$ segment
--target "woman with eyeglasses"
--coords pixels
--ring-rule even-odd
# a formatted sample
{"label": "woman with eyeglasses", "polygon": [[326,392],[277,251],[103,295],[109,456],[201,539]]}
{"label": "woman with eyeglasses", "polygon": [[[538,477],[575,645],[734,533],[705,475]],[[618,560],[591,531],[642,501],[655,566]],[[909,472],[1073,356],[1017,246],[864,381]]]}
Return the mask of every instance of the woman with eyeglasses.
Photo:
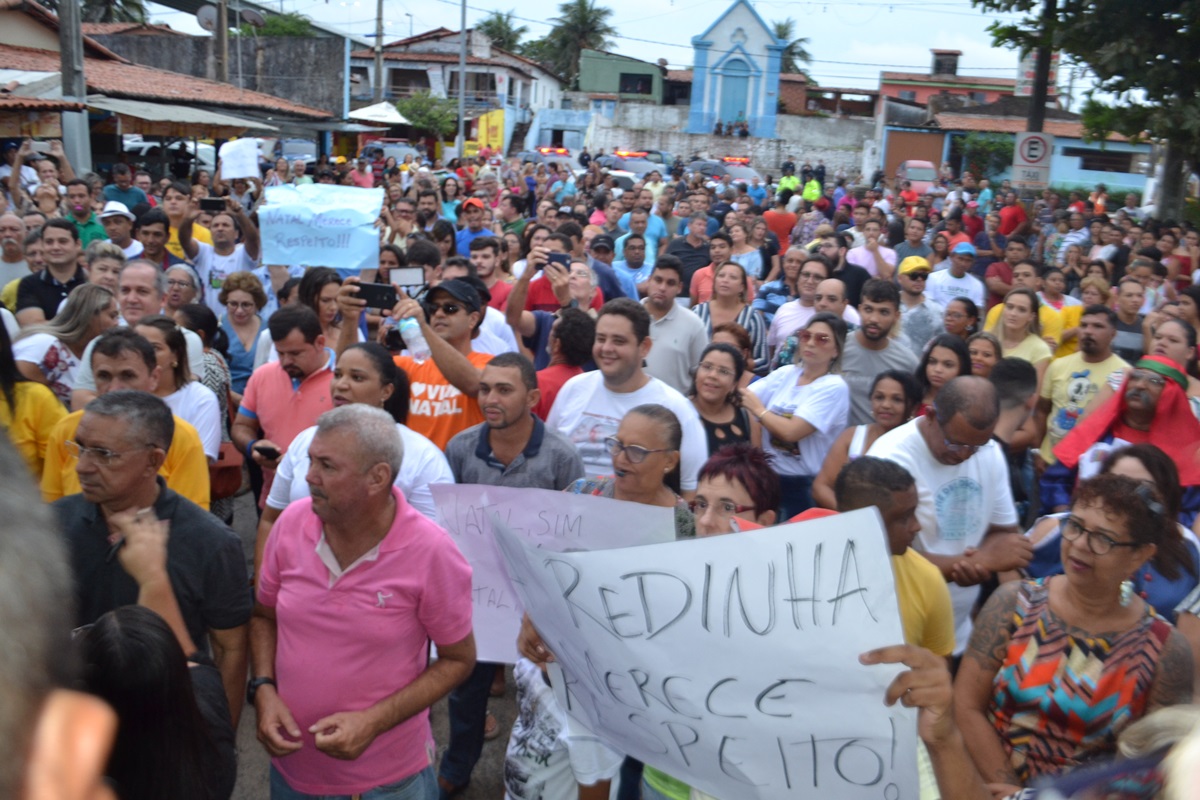
{"label": "woman with eyeglasses", "polygon": [[947,305],[943,315],[943,325],[945,332],[959,337],[964,340],[968,339],[976,330],[980,316],[979,308],[971,299],[964,297],[957,297],[950,301]]}
{"label": "woman with eyeglasses", "polygon": [[612,458],[614,474],[608,477],[579,479],[564,490],[571,493],[596,495],[630,502],[675,509],[676,538],[687,538],[695,535],[694,519],[686,501],[681,497],[680,474],[680,449],[682,442],[682,427],[676,415],[664,406],[653,403],[640,405],[627,412],[620,422],[616,435],[606,438],[604,443]]}
{"label": "woman with eyeglasses", "polygon": [[226,308],[226,313],[221,317],[220,324],[228,339],[228,364],[230,372],[231,388],[235,401],[239,403],[247,382],[253,370],[258,340],[266,328],[265,322],[259,313],[267,304],[267,297],[259,278],[249,271],[234,272],[225,278],[218,297],[219,303]]}
{"label": "woman with eyeglasses", "polygon": [[200,286],[199,279],[194,269],[186,264],[177,264],[170,267],[167,271],[167,291],[164,297],[164,313],[174,315],[180,308],[191,303],[200,302]]}
{"label": "woman with eyeglasses", "polygon": [[780,476],[783,497],[779,518],[786,520],[813,506],[812,483],[829,451],[846,426],[849,413],[849,388],[839,373],[846,333],[845,322],[828,312],[818,312],[800,332],[796,363],[776,370],[741,393],[742,405],[765,429],[763,448],[773,459]]}
{"label": "woman with eyeglasses", "polygon": [[773,525],[777,519],[777,512],[780,502],[780,482],[770,457],[759,448],[749,443],[740,442],[725,445],[710,456],[699,472],[696,494],[690,505],[695,517],[697,535],[703,537],[751,530]]}
{"label": "woman with eyeglasses", "polygon": [[1132,581],[1176,538],[1175,523],[1166,511],[1162,491],[1122,474],[1103,474],[1079,484],[1060,529],[1063,575],[1003,583],[988,600],[979,615],[954,683],[956,719],[969,753],[997,797],[1014,793],[1044,776],[1056,776],[1080,764],[1114,755],[1117,735],[1132,722],[1163,707],[1192,701],[1193,673],[1189,643],[1133,587]]}
{"label": "woman with eyeglasses", "polygon": [[693,371],[692,383],[687,395],[698,411],[707,436],[708,452],[710,457],[723,447],[735,443],[749,443],[759,447],[761,440],[761,428],[740,405],[740,381],[745,371],[745,360],[737,348],[729,344],[711,343],[703,351],[699,362]]}
{"label": "woman with eyeglasses", "polygon": [[876,375],[871,386],[870,397],[873,422],[848,428],[841,433],[830,449],[814,482],[812,492],[815,505],[822,508],[837,510],[837,504],[834,489],[836,478],[847,462],[866,454],[879,437],[905,423],[914,416],[914,410],[921,401],[922,388],[913,374],[898,370],[887,370]]}

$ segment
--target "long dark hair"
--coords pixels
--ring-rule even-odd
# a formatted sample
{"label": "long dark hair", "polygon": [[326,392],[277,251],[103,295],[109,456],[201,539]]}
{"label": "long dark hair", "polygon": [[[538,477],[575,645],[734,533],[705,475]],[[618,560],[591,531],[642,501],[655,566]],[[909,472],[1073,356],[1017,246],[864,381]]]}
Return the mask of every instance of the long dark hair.
{"label": "long dark hair", "polygon": [[12,342],[7,330],[4,325],[0,324],[0,388],[9,406],[10,416],[16,418],[16,393],[15,388],[17,383],[26,380],[17,367],[12,348]]}
{"label": "long dark hair", "polygon": [[[702,352],[699,362],[703,362],[706,356],[713,352],[720,352],[730,356],[733,361],[735,374],[733,387],[727,398],[727,402],[736,408],[741,406],[739,386],[738,385],[745,371],[745,359],[742,353],[732,345],[722,342],[708,344]],[[686,396],[690,399],[694,399],[697,394],[696,375],[699,368],[699,363],[691,369],[692,382]]]}
{"label": "long dark hair", "polygon": [[183,388],[192,378],[189,365],[186,339],[177,323],[172,318],[159,314],[143,317],[134,327],[154,327],[162,333],[167,346],[171,351],[176,360],[176,364],[172,371],[172,377],[176,390]]}
{"label": "long dark hair", "polygon": [[213,776],[205,775],[205,755],[213,746],[196,701],[187,660],[170,627],[155,613],[141,606],[123,606],[102,616],[78,641],[83,668],[84,689],[106,701],[119,715],[119,732],[105,773],[116,782],[121,800],[208,800],[207,781]]}
{"label": "long dark hair", "polygon": [[914,374],[915,378],[921,386],[922,396],[931,389],[931,385],[926,374],[927,368],[932,356],[933,350],[939,347],[952,350],[959,362],[959,376],[971,375],[971,361],[966,341],[954,334],[944,333],[935,337],[929,344]]}
{"label": "long dark hair", "polygon": [[1162,511],[1158,516],[1165,518],[1168,529],[1160,542],[1152,562],[1163,576],[1174,581],[1179,575],[1180,565],[1193,577],[1198,576],[1198,567],[1178,530],[1177,522],[1181,511],[1183,494],[1177,467],[1171,457],[1154,445],[1146,443],[1127,446],[1111,451],[1102,463],[1100,474],[1107,475],[1121,459],[1130,458],[1139,462],[1153,478],[1156,497],[1161,503]]}
{"label": "long dark hair", "polygon": [[229,341],[215,314],[208,306],[196,303],[181,306],[176,313],[181,319],[179,324],[199,335],[205,344],[215,350],[228,360],[228,351]]}
{"label": "long dark hair", "polygon": [[407,373],[396,366],[390,352],[380,344],[373,342],[362,342],[349,346],[343,353],[355,350],[361,351],[372,363],[378,372],[383,385],[392,385],[394,389],[393,393],[383,405],[383,409],[392,415],[397,423],[405,424],[409,411],[409,403],[410,383]]}

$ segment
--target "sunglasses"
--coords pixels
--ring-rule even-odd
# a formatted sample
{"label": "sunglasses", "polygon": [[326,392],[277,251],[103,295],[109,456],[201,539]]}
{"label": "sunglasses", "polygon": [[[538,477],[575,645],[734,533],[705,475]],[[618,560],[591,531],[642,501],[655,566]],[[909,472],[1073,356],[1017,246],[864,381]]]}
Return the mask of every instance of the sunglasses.
{"label": "sunglasses", "polygon": [[818,345],[828,345],[833,341],[833,337],[829,334],[823,333],[815,333],[811,331],[802,331],[799,335],[799,340],[805,344],[812,342]]}
{"label": "sunglasses", "polygon": [[453,315],[459,312],[464,307],[455,303],[447,303],[427,302],[423,304],[427,314],[432,317],[440,310],[447,316]]}
{"label": "sunglasses", "polygon": [[929,273],[925,272],[912,272],[908,273],[904,273],[906,277],[912,280],[925,280],[929,277]]}

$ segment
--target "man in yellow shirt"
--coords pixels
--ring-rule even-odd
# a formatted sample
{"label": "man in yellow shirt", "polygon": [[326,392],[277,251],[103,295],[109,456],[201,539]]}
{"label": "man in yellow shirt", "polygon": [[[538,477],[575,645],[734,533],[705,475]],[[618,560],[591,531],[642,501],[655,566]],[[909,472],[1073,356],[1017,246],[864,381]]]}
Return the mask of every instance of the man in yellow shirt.
{"label": "man in yellow shirt", "polygon": [[[1038,313],[1042,337],[1053,351],[1058,346],[1063,330],[1063,320],[1060,312],[1044,302],[1040,302]],[[1040,292],[1042,288],[1041,270],[1037,265],[1029,261],[1022,261],[1013,267],[1012,280],[1012,288],[1027,288],[1035,292]],[[1002,302],[993,306],[988,312],[983,330],[993,331],[998,323],[1004,306]]]}
{"label": "man in yellow shirt", "polygon": [[[168,186],[164,192],[162,207],[170,221],[167,248],[169,253],[179,259],[186,259],[186,255],[179,240],[178,232],[185,219],[198,205],[194,206],[190,188],[187,184],[181,181],[175,181]],[[212,245],[212,239],[209,231],[205,226],[194,224],[191,237],[196,241]]]}
{"label": "man in yellow shirt", "polygon": [[891,551],[896,591],[906,643],[926,648],[938,655],[949,658],[953,652],[955,643],[954,614],[946,581],[939,568],[911,547],[921,527],[916,515],[918,495],[913,477],[904,467],[892,461],[868,456],[859,456],[845,465],[836,478],[834,490],[839,513],[876,505],[882,517]]}
{"label": "man in yellow shirt", "polygon": [[[159,374],[155,352],[149,341],[127,328],[111,329],[98,339],[92,354],[92,364],[98,396],[121,388],[153,393],[157,387]],[[207,510],[210,505],[210,485],[208,463],[199,436],[194,427],[176,416],[174,435],[159,473],[165,480],[169,488]],[[72,441],[85,410],[80,409],[62,419],[51,432],[46,452],[41,484],[43,499],[48,503],[82,491],[76,469],[77,459],[70,451],[66,443]]]}

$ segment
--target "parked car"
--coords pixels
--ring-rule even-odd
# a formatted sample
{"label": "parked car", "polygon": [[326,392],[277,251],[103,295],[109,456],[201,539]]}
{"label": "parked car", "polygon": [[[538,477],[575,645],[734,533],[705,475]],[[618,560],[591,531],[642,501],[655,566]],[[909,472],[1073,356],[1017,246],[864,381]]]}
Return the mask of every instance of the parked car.
{"label": "parked car", "polygon": [[318,158],[318,148],[316,142],[303,139],[279,139],[273,149],[274,158],[285,158],[290,163],[297,161],[303,161],[307,167],[315,164]]}
{"label": "parked car", "polygon": [[361,150],[358,157],[365,158],[369,161],[384,160],[390,157],[396,158],[397,163],[403,163],[406,155],[412,155],[414,160],[420,162],[422,158],[419,151],[406,140],[376,140],[367,143]]}
{"label": "parked car", "polygon": [[660,165],[666,171],[662,174],[664,178],[668,177],[671,169],[677,156],[669,152],[660,150],[644,150],[644,159]]}
{"label": "parked car", "polygon": [[912,189],[919,195],[924,195],[926,191],[938,181],[937,169],[932,162],[920,160],[906,160],[899,165],[896,172],[897,186],[901,185],[905,181],[910,181]]}
{"label": "parked car", "polygon": [[573,166],[577,166],[576,158],[568,148],[553,146],[542,146],[532,150],[520,151],[517,156],[521,163],[529,163],[538,164],[554,162],[559,163],[567,163]]}
{"label": "parked car", "polygon": [[651,161],[646,158],[647,151],[616,151],[612,154],[599,156],[594,159],[594,163],[611,172],[623,172],[628,173],[639,179],[652,170],[656,170],[662,173],[666,167],[662,164]]}
{"label": "parked car", "polygon": [[728,174],[734,183],[749,185],[752,178],[758,178],[761,183],[765,183],[759,173],[753,168],[749,166],[748,160],[741,157],[728,157],[718,160],[706,160],[694,161],[686,167],[690,174],[698,173],[709,179],[719,180]]}

